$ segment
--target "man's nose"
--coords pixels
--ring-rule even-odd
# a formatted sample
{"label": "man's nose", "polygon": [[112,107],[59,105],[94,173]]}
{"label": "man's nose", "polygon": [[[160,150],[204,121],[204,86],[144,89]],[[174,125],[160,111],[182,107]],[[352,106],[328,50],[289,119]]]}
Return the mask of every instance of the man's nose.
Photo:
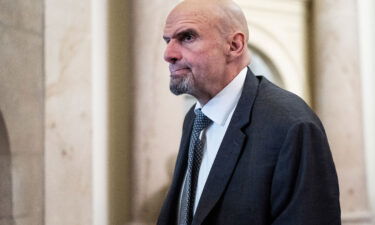
{"label": "man's nose", "polygon": [[181,55],[180,49],[177,43],[173,40],[171,40],[167,45],[164,54],[164,60],[168,62],[169,63],[173,64],[177,61],[181,59],[182,56]]}

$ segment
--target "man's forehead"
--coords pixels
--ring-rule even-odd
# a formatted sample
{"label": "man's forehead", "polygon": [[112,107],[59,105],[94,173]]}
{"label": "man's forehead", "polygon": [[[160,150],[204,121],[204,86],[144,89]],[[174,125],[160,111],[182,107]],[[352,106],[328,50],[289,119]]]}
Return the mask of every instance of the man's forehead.
{"label": "man's forehead", "polygon": [[176,17],[170,20],[167,20],[164,29],[165,31],[170,30],[175,30],[180,29],[184,27],[194,28],[197,29],[203,25],[208,24],[210,23],[208,18],[205,17],[200,15],[195,16],[191,16],[185,15],[187,16]]}
{"label": "man's forehead", "polygon": [[184,27],[189,28],[191,28],[199,30],[199,28],[205,26],[209,26],[215,22],[216,18],[210,13],[206,11],[202,10],[202,8],[190,7],[176,7],[168,16],[165,24],[164,31],[166,33],[174,32],[178,29],[180,29]]}
{"label": "man's forehead", "polygon": [[199,8],[178,8],[174,10],[168,15],[166,22],[166,25],[172,25],[178,23],[184,22],[188,22],[195,23],[193,22],[200,23],[209,23],[209,21],[214,19],[212,15],[208,12],[206,12],[203,10]]}

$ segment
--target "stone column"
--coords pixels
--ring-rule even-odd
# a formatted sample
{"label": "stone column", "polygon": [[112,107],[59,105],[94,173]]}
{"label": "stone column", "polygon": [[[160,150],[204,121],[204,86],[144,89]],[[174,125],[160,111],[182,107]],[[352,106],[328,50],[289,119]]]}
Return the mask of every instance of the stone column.
{"label": "stone column", "polygon": [[343,224],[351,225],[370,224],[370,218],[368,204],[366,185],[365,163],[364,158],[361,89],[361,80],[359,67],[357,5],[357,0],[315,0],[313,4],[313,31],[312,29],[313,46],[312,50],[314,62],[312,77],[314,81],[314,103],[315,109],[325,125],[336,165],[339,178],[341,197],[342,218]]}
{"label": "stone column", "polygon": [[375,95],[375,66],[374,62],[375,56],[375,1],[371,0],[363,0],[359,1],[358,0],[359,8],[358,12],[360,28],[360,48],[361,74],[362,82],[364,126],[366,157],[366,161],[368,182],[368,186],[370,203],[373,215],[375,211],[375,134],[375,101],[374,103]]}
{"label": "stone column", "polygon": [[90,28],[91,14],[91,0],[80,1],[70,0],[45,0],[45,70],[46,74],[45,81],[45,198],[45,224],[62,225],[72,224],[89,225],[93,223],[92,216],[92,107],[91,44]]}
{"label": "stone column", "polygon": [[46,88],[45,95],[46,100],[45,115],[45,172],[46,176],[45,187],[45,225],[63,225],[77,224],[88,225],[125,224],[129,219],[130,177],[129,173],[131,132],[131,95],[132,79],[130,53],[130,9],[128,0],[45,0],[45,67],[46,75],[45,84]]}
{"label": "stone column", "polygon": [[43,129],[44,99],[43,82],[44,78],[43,67],[43,15],[43,0],[24,1],[20,0],[1,0],[0,5],[0,184],[0,225],[39,225],[43,223],[44,200],[43,196],[44,170],[44,134]]}

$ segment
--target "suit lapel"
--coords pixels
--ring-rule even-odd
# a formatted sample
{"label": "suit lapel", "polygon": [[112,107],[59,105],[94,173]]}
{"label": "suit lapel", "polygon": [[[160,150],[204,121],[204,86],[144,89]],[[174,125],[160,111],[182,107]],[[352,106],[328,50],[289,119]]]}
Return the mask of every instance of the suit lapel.
{"label": "suit lapel", "polygon": [[223,193],[228,183],[237,164],[246,136],[241,129],[249,124],[251,112],[254,100],[257,94],[258,86],[258,81],[249,68],[248,71],[243,88],[242,94],[235,110],[214,162],[207,180],[196,211],[192,224],[197,225],[201,224],[217,202]]}

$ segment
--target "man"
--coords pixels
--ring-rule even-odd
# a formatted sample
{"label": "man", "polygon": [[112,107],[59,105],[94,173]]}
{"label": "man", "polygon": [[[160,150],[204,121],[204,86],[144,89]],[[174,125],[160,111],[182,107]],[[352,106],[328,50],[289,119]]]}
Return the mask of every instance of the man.
{"label": "man", "polygon": [[341,224],[340,219],[339,193],[337,176],[323,126],[311,109],[297,96],[277,87],[262,77],[255,77],[247,66],[251,62],[247,46],[249,35],[245,17],[239,7],[230,0],[215,1],[211,0],[200,1],[186,0],[175,7],[167,18],[163,37],[167,44],[164,57],[169,64],[170,74],[170,90],[177,95],[186,93],[195,97],[198,101],[186,115],[183,127],[183,132],[172,183],[158,219],[158,225],[186,224],[201,225],[272,225],[334,225]]}

